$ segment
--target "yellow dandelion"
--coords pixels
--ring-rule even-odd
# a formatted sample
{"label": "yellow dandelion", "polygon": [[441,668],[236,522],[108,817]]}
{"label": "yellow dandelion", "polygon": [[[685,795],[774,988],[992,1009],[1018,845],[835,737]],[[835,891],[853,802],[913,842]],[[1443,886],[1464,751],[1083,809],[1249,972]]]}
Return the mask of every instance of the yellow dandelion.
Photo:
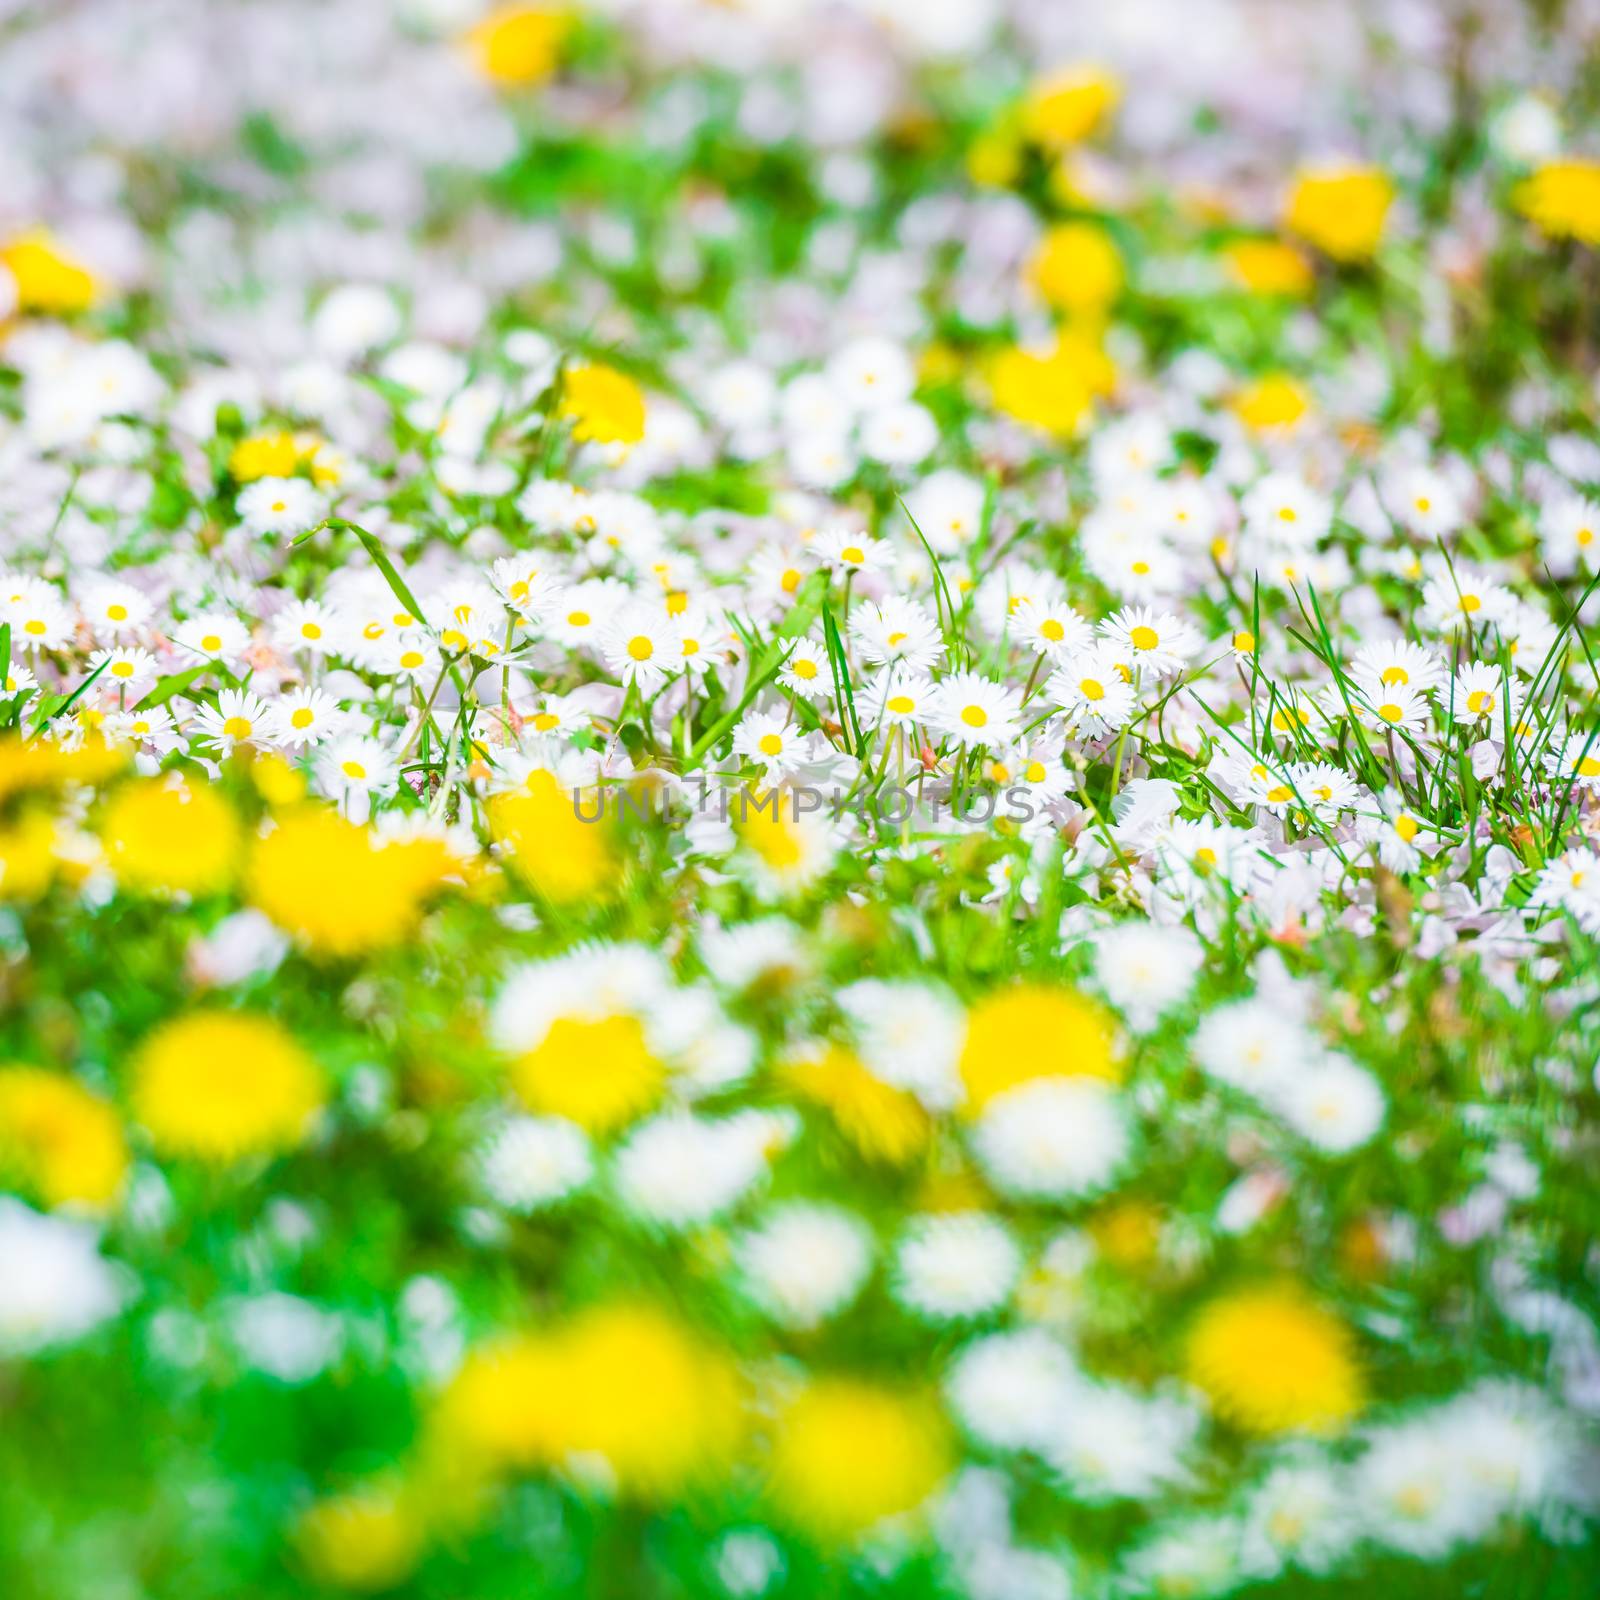
{"label": "yellow dandelion", "polygon": [[7,269],[14,281],[18,308],[23,311],[51,315],[69,315],[89,308],[100,295],[100,287],[92,273],[63,249],[48,231],[40,229],[21,235],[0,247],[0,265]]}
{"label": "yellow dandelion", "polygon": [[290,1149],[301,1141],[326,1095],[322,1074],[311,1058],[279,1024],[265,1016],[220,1012],[202,1012],[165,1023],[145,1041],[134,1062],[131,1098],[134,1113],[162,1154],[218,1161]]}
{"label": "yellow dandelion", "polygon": [[1569,158],[1545,163],[1519,184],[1512,195],[1513,205],[1545,234],[1557,238],[1574,238],[1589,246],[1600,246],[1600,162]]}
{"label": "yellow dandelion", "polygon": [[1286,373],[1270,373],[1253,382],[1237,394],[1232,401],[1232,409],[1247,426],[1258,432],[1286,432],[1293,429],[1311,410],[1311,396],[1304,386]]}
{"label": "yellow dandelion", "polygon": [[567,368],[563,376],[560,413],[573,421],[573,438],[579,442],[626,445],[637,444],[645,432],[646,409],[643,391],[632,379],[614,368],[599,363],[580,363]]}
{"label": "yellow dandelion", "polygon": [[835,1044],[789,1061],[782,1069],[782,1076],[801,1096],[826,1109],[848,1139],[869,1157],[900,1165],[926,1146],[932,1128],[927,1113],[914,1096],[875,1077],[852,1050]]}
{"label": "yellow dandelion", "polygon": [[1286,206],[1284,227],[1338,261],[1355,262],[1369,258],[1377,248],[1395,194],[1393,182],[1379,169],[1356,165],[1340,165],[1303,170],[1298,176]]}
{"label": "yellow dandelion", "polygon": [[1124,274],[1122,258],[1106,229],[1090,222],[1069,222],[1050,227],[1028,263],[1026,274],[1048,304],[1056,309],[1078,315],[1101,317],[1123,288]]}
{"label": "yellow dandelion", "polygon": [[558,906],[609,898],[616,887],[620,866],[612,844],[612,824],[607,820],[583,821],[596,815],[599,800],[593,793],[576,799],[551,772],[540,769],[530,774],[524,789],[495,796],[488,804],[487,815],[491,835],[510,867],[531,889]]}
{"label": "yellow dandelion", "polygon": [[994,403],[998,410],[1029,426],[1064,438],[1076,434],[1089,416],[1095,398],[1112,392],[1116,372],[1105,352],[1092,339],[1064,334],[1050,352],[1041,355],[1015,347],[1001,351],[989,364],[989,381]]}
{"label": "yellow dandelion", "polygon": [[1350,1332],[1343,1323],[1311,1302],[1296,1285],[1254,1287],[1225,1295],[1206,1306],[1189,1331],[1186,1354],[1187,1378],[1206,1394],[1215,1412],[1245,1431],[1263,1434],[1303,1431],[1333,1432],[1362,1410],[1364,1391]]}
{"label": "yellow dandelion", "polygon": [[1305,257],[1291,245],[1275,239],[1239,239],[1224,247],[1223,256],[1229,276],[1240,287],[1252,293],[1266,297],[1303,298],[1309,295],[1314,285],[1314,275]]}
{"label": "yellow dandelion", "polygon": [[228,472],[238,483],[248,483],[264,477],[288,477],[293,475],[301,459],[301,452],[294,435],[286,431],[251,435],[239,441],[231,451],[228,462]]}
{"label": "yellow dandelion", "polygon": [[307,808],[284,815],[253,850],[248,873],[248,897],[278,925],[314,951],[335,956],[351,956],[399,942],[417,926],[426,897],[439,885],[438,868],[432,852],[380,844],[370,833],[324,808]]}
{"label": "yellow dandelion", "polygon": [[887,1518],[914,1511],[936,1490],[951,1462],[947,1434],[938,1412],[926,1399],[850,1378],[815,1378],[784,1409],[777,1422],[768,1485],[775,1514],[823,1543],[845,1542]]}
{"label": "yellow dandelion", "polygon": [[1094,64],[1081,63],[1065,67],[1037,81],[1028,92],[1022,111],[1023,130],[1030,141],[1050,149],[1059,149],[1087,140],[1107,122],[1122,98],[1122,85],[1114,75]]}
{"label": "yellow dandelion", "polygon": [[121,1123],[113,1107],[68,1076],[38,1067],[15,1065],[0,1068],[0,1172],[50,1207],[74,1204],[101,1209],[115,1200],[125,1174],[128,1158]]}
{"label": "yellow dandelion", "polygon": [[1109,1018],[1096,1004],[1068,989],[1025,982],[987,995],[970,1009],[960,1065],[969,1111],[980,1112],[991,1099],[1018,1085],[1042,1077],[1089,1077],[1120,1082],[1124,1069],[1114,1050],[1114,1036]]}
{"label": "yellow dandelion", "polygon": [[232,809],[210,786],[145,779],[124,785],[108,803],[100,830],[108,862],[122,885],[134,889],[179,891],[196,895],[211,893],[227,886],[236,871],[242,834]]}
{"label": "yellow dandelion", "polygon": [[358,1487],[316,1503],[302,1515],[295,1530],[295,1541],[312,1576],[320,1583],[358,1593],[391,1589],[410,1575],[422,1553],[423,1525],[418,1506],[410,1502],[398,1484],[381,1482]]}
{"label": "yellow dandelion", "polygon": [[609,1132],[634,1119],[658,1099],[665,1082],[666,1068],[650,1047],[638,1017],[622,1013],[596,1019],[559,1016],[538,1045],[512,1062],[509,1078],[516,1093],[532,1111],[564,1117],[595,1133]]}
{"label": "yellow dandelion", "polygon": [[516,1],[496,7],[466,35],[467,49],[481,72],[493,82],[509,87],[525,87],[541,83],[552,75],[559,63],[561,49],[572,28],[571,17],[563,11]]}
{"label": "yellow dandelion", "polygon": [[722,1469],[733,1457],[742,1427],[742,1402],[736,1369],[725,1354],[650,1305],[622,1303],[590,1308],[556,1331],[505,1338],[473,1352],[442,1398],[439,1420],[448,1439],[500,1466],[526,1469],[590,1457],[603,1462],[624,1490],[650,1498],[665,1497]]}

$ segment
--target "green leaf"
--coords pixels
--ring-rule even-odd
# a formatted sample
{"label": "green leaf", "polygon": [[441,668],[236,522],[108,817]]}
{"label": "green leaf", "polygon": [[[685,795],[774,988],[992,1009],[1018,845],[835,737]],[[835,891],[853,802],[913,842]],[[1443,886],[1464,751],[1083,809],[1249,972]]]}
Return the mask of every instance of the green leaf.
{"label": "green leaf", "polygon": [[149,693],[138,702],[141,709],[149,709],[165,704],[177,695],[183,693],[193,684],[212,670],[215,665],[213,661],[205,661],[182,672],[161,677]]}

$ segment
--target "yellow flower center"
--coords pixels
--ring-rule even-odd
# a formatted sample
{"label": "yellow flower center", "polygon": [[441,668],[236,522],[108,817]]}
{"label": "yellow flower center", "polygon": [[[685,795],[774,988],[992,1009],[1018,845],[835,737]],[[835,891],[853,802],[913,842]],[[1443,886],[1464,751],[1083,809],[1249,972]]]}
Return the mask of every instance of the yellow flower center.
{"label": "yellow flower center", "polygon": [[910,697],[903,695],[896,695],[889,698],[886,704],[888,710],[897,715],[904,715],[910,713],[914,708],[914,702]]}
{"label": "yellow flower center", "polygon": [[636,661],[644,661],[650,659],[653,654],[653,643],[649,638],[641,634],[635,636],[628,641],[627,649],[629,656]]}
{"label": "yellow flower center", "polygon": [[226,719],[223,725],[223,731],[225,735],[233,739],[240,740],[250,737],[253,730],[252,720],[236,714]]}
{"label": "yellow flower center", "polygon": [[758,747],[762,754],[769,756],[776,756],[782,753],[783,742],[779,734],[769,733],[762,736],[758,742]]}
{"label": "yellow flower center", "polygon": [[1157,648],[1159,641],[1159,636],[1153,628],[1143,625],[1139,625],[1132,629],[1130,636],[1130,642],[1136,650],[1147,651]]}
{"label": "yellow flower center", "polygon": [[986,712],[981,706],[970,705],[963,708],[960,715],[963,723],[974,728],[981,728],[987,725],[989,719]]}

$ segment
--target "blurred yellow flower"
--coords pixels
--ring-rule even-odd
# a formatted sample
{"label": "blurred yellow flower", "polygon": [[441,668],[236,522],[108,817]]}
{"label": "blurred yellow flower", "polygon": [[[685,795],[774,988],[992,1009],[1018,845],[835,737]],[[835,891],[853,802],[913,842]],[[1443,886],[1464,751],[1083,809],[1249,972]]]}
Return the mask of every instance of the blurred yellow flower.
{"label": "blurred yellow flower", "polygon": [[0,828],[0,899],[11,901],[29,901],[37,899],[48,890],[56,873],[61,832],[55,817],[35,807],[25,810],[14,824]]}
{"label": "blurred yellow flower", "polygon": [[1575,158],[1544,163],[1515,188],[1512,204],[1544,233],[1555,238],[1571,237],[1591,246],[1600,245],[1600,162]]}
{"label": "blurred yellow flower", "polygon": [[623,445],[635,445],[644,435],[646,410],[643,392],[634,380],[612,367],[597,363],[579,363],[567,368],[562,379],[560,413],[573,421],[573,436],[576,441]]}
{"label": "blurred yellow flower", "polygon": [[377,841],[368,830],[348,822],[329,809],[308,807],[280,816],[274,828],[254,848],[248,872],[249,899],[282,928],[316,952],[348,957],[398,942],[415,928],[427,895],[439,885],[436,853]]}
{"label": "blurred yellow flower", "polygon": [[1286,204],[1284,226],[1335,260],[1353,263],[1370,257],[1378,245],[1395,192],[1391,179],[1378,168],[1356,165],[1335,165],[1302,170]]}
{"label": "blurred yellow flower", "polygon": [[512,0],[491,10],[466,36],[468,51],[482,73],[493,81],[507,87],[530,86],[548,79],[557,68],[562,47],[573,26],[570,15],[564,11]]}
{"label": "blurred yellow flower", "polygon": [[973,183],[981,187],[1003,188],[1015,182],[1022,169],[1022,144],[1015,129],[1008,124],[982,133],[969,145],[966,161],[967,172]]}
{"label": "blurred yellow flower", "polygon": [[390,1589],[408,1576],[421,1556],[424,1529],[418,1506],[409,1503],[398,1485],[380,1483],[362,1486],[312,1505],[299,1520],[295,1538],[308,1569],[319,1583],[359,1592]]}
{"label": "blurred yellow flower", "polygon": [[1245,387],[1232,399],[1232,409],[1247,426],[1257,431],[1288,431],[1295,427],[1312,409],[1311,395],[1301,383],[1285,373],[1269,373]]}
{"label": "blurred yellow flower", "polygon": [[1046,75],[1030,88],[1023,107],[1023,128],[1028,139],[1047,148],[1057,149],[1086,140],[1108,120],[1122,98],[1121,82],[1106,70],[1092,64],[1076,64]]}
{"label": "blurred yellow flower", "polygon": [[521,1100],[533,1111],[566,1118],[593,1132],[606,1132],[622,1126],[647,1109],[658,1098],[665,1080],[665,1067],[651,1049],[638,1018],[625,1012],[602,1018],[558,1017],[538,1045],[512,1062],[509,1080]]}
{"label": "blurred yellow flower", "polygon": [[1091,1077],[1119,1083],[1124,1071],[1116,1054],[1110,1020],[1098,1005],[1068,989],[1035,983],[1022,983],[987,995],[971,1007],[959,1066],[969,1111],[980,1112],[994,1096],[1040,1077]]}
{"label": "blurred yellow flower", "polygon": [[130,1096],[134,1113],[161,1154],[225,1161],[249,1154],[288,1150],[300,1142],[325,1098],[324,1078],[316,1064],[280,1024],[265,1016],[216,1011],[197,1013],[162,1024],[145,1042],[135,1058]]}
{"label": "blurred yellow flower", "polygon": [[1314,284],[1314,275],[1305,257],[1291,245],[1276,239],[1254,238],[1234,240],[1224,248],[1223,257],[1230,276],[1236,284],[1254,294],[1276,297],[1303,298],[1310,294]]}
{"label": "blurred yellow flower", "polygon": [[1027,265],[1027,276],[1050,306],[1067,313],[1101,317],[1120,292],[1124,281],[1123,261],[1107,230],[1092,222],[1067,222],[1049,228]]}
{"label": "blurred yellow flower", "polygon": [[742,1427],[742,1401],[736,1369],[725,1355],[651,1305],[622,1303],[590,1308],[556,1331],[506,1337],[473,1351],[441,1400],[440,1421],[446,1435],[464,1449],[505,1467],[528,1468],[598,1457],[624,1490],[650,1498],[667,1496],[725,1466],[734,1454]]}
{"label": "blurred yellow flower", "polygon": [[551,771],[534,769],[522,789],[494,796],[485,808],[491,835],[515,874],[540,895],[559,905],[608,898],[616,885],[619,865],[613,846],[612,824],[596,816],[604,796],[591,792],[576,800]]}
{"label": "blurred yellow flower", "polygon": [[1060,437],[1073,437],[1088,418],[1096,395],[1108,393],[1116,380],[1113,366],[1095,341],[1065,333],[1050,352],[1040,355],[1015,347],[1001,351],[990,363],[989,380],[995,407],[1018,421]]}
{"label": "blurred yellow flower", "polygon": [[1190,1329],[1186,1352],[1186,1376],[1207,1395],[1218,1414],[1248,1432],[1269,1434],[1293,1431],[1333,1432],[1360,1411],[1364,1400],[1363,1384],[1349,1331],[1343,1323],[1311,1302],[1297,1285],[1253,1287],[1226,1295],[1206,1305]]}
{"label": "blurred yellow flower", "polygon": [[832,1043],[810,1054],[797,1057],[784,1064],[781,1075],[796,1091],[828,1111],[841,1130],[865,1155],[897,1164],[903,1162],[925,1146],[932,1131],[928,1115],[916,1097],[875,1077],[852,1050]]}
{"label": "blurred yellow flower", "polygon": [[100,827],[108,863],[123,886],[138,890],[170,890],[196,895],[211,893],[227,886],[234,876],[240,852],[241,830],[231,807],[209,785],[140,778],[120,788],[109,802]]}
{"label": "blurred yellow flower", "polygon": [[53,1208],[74,1202],[92,1208],[105,1207],[116,1197],[127,1167],[127,1152],[120,1120],[112,1107],[68,1076],[39,1067],[16,1065],[0,1068],[0,1174]]}
{"label": "blurred yellow flower", "polygon": [[861,1380],[823,1377],[812,1379],[784,1409],[776,1423],[768,1490],[776,1514],[822,1542],[846,1541],[887,1518],[913,1511],[932,1494],[947,1473],[951,1453],[943,1421],[930,1401]]}
{"label": "blurred yellow flower", "polygon": [[98,298],[101,288],[89,270],[71,257],[45,229],[25,233],[0,247],[0,265],[8,270],[15,283],[18,310],[53,315],[67,315],[85,310]]}

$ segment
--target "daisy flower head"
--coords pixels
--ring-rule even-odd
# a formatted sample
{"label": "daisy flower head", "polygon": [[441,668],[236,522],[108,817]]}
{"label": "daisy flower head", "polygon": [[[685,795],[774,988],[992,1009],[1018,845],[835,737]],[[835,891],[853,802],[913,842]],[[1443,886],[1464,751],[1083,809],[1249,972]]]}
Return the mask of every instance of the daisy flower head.
{"label": "daisy flower head", "polygon": [[1558,751],[1551,754],[1551,766],[1555,772],[1589,793],[1600,793],[1600,733],[1575,731],[1569,734]]}
{"label": "daisy flower head", "polygon": [[127,711],[113,713],[107,718],[105,729],[108,739],[132,743],[163,757],[178,747],[182,741],[179,728],[166,705],[145,709],[137,708]]}
{"label": "daisy flower head", "polygon": [[1383,486],[1383,499],[1398,523],[1418,538],[1431,542],[1451,535],[1459,530],[1464,518],[1464,510],[1459,496],[1447,478],[1427,465],[1406,466],[1389,475]]}
{"label": "daisy flower head", "polygon": [[74,622],[72,612],[54,589],[45,583],[18,584],[15,595],[0,607],[0,617],[10,625],[14,650],[33,649],[56,650],[66,645],[73,634]]}
{"label": "daisy flower head", "polygon": [[439,644],[445,652],[454,655],[466,652],[488,659],[501,652],[507,633],[505,609],[499,596],[483,581],[474,577],[445,584],[427,602],[429,613],[437,627]]}
{"label": "daisy flower head", "polygon": [[111,649],[100,649],[92,653],[87,664],[91,672],[103,670],[101,681],[103,685],[114,687],[123,693],[144,688],[154,683],[160,672],[159,664],[150,652],[136,647],[122,647]]}
{"label": "daisy flower head", "polygon": [[1117,595],[1146,600],[1173,593],[1181,584],[1182,568],[1178,559],[1158,534],[1144,526],[1115,525],[1092,518],[1086,519],[1080,538],[1083,559],[1090,572]]}
{"label": "daisy flower head", "polygon": [[913,671],[926,671],[937,663],[944,654],[944,645],[936,620],[916,601],[891,595],[880,604],[868,602],[858,605],[852,612],[848,630],[861,658],[870,665],[891,665]]}
{"label": "daisy flower head", "polygon": [[302,478],[262,477],[239,491],[235,509],[240,519],[250,531],[258,535],[291,536],[303,532],[317,522],[324,513],[324,500],[311,483]]}
{"label": "daisy flower head", "polygon": [[1496,620],[1504,614],[1514,598],[1511,591],[1469,566],[1456,565],[1455,569],[1436,574],[1425,582],[1422,597],[1424,611],[1433,625],[1446,632],[1465,627],[1479,627]]}
{"label": "daisy flower head", "polygon": [[940,688],[927,675],[918,673],[883,672],[857,694],[858,711],[870,725],[902,725],[933,722],[939,714]]}
{"label": "daisy flower head", "polygon": [[1328,762],[1314,762],[1301,765],[1294,772],[1295,787],[1301,800],[1308,805],[1316,816],[1326,821],[1332,821],[1355,805],[1360,795],[1359,787],[1344,769]]}
{"label": "daisy flower head", "polygon": [[116,580],[100,580],[89,585],[79,599],[79,610],[98,640],[118,640],[144,626],[150,617],[151,603],[148,597],[130,584]]}
{"label": "daisy flower head", "polygon": [[831,666],[825,648],[813,639],[803,638],[795,643],[779,673],[778,682],[782,686],[812,702],[830,697],[832,692]]}
{"label": "daisy flower head", "polygon": [[780,777],[804,760],[808,754],[803,731],[790,725],[784,713],[773,711],[752,711],[742,718],[734,733],[732,747],[735,753],[763,768],[769,778]]}
{"label": "daisy flower head", "polygon": [[815,544],[817,560],[823,565],[831,567],[837,572],[849,573],[885,570],[893,564],[894,552],[888,541],[874,538],[859,530],[845,525],[837,525],[819,531]]}
{"label": "daisy flower head", "polygon": [[1080,652],[1090,643],[1092,636],[1090,625],[1066,602],[1042,605],[1034,600],[1022,600],[1009,617],[1008,631],[1036,653],[1054,662],[1063,661]]}
{"label": "daisy flower head", "polygon": [[938,1323],[978,1318],[1005,1304],[1021,1273],[1022,1253],[1002,1222],[978,1212],[966,1212],[915,1218],[895,1252],[894,1293],[901,1303],[921,1316]]}
{"label": "daisy flower head", "polygon": [[1403,687],[1424,694],[1433,691],[1445,676],[1445,663],[1438,653],[1429,647],[1402,639],[1366,644],[1357,652],[1350,666],[1350,674],[1360,683],[1384,688]]}
{"label": "daisy flower head", "polygon": [[1242,507],[1246,528],[1251,535],[1271,545],[1288,545],[1304,548],[1314,545],[1328,535],[1332,520],[1332,503],[1294,473],[1274,472],[1260,479],[1244,496]]}
{"label": "daisy flower head", "polygon": [[279,742],[275,713],[262,697],[249,690],[226,689],[219,692],[216,705],[205,704],[199,707],[196,720],[202,738],[215,745],[224,757],[242,745],[269,747]]}
{"label": "daisy flower head", "polygon": [[682,611],[669,610],[672,645],[677,666],[694,678],[701,678],[717,666],[725,654],[728,629],[725,623],[716,622],[711,611],[699,602],[689,602]]}
{"label": "daisy flower head", "polygon": [[363,820],[372,797],[391,789],[398,778],[398,763],[389,748],[379,740],[365,735],[347,734],[337,738],[324,749],[317,762],[317,775],[324,792],[341,801],[355,820]]}
{"label": "daisy flower head", "polygon": [[303,651],[315,659],[325,654],[334,646],[337,631],[333,618],[326,606],[315,600],[295,600],[273,618],[272,639],[279,649],[290,653]]}
{"label": "daisy flower head", "polygon": [[1600,567],[1600,504],[1573,494],[1563,494],[1545,507],[1539,521],[1539,534],[1547,562],[1553,572],[1564,577],[1579,569],[1593,571]]}
{"label": "daisy flower head", "polygon": [[316,688],[301,688],[284,694],[271,708],[274,742],[290,748],[319,744],[341,732],[348,718],[331,696]]}
{"label": "daisy flower head", "polygon": [[1380,734],[1387,731],[1417,737],[1427,733],[1433,703],[1427,697],[1408,686],[1358,683],[1352,686],[1351,702],[1359,718],[1369,721]]}
{"label": "daisy flower head", "polygon": [[1146,681],[1158,680],[1182,671],[1199,642],[1193,631],[1175,612],[1158,612],[1145,606],[1129,606],[1103,620],[1099,627],[1100,636],[1116,653],[1117,659],[1130,665],[1135,673]]}
{"label": "daisy flower head", "polygon": [[1571,914],[1586,931],[1600,931],[1600,852],[1593,847],[1574,846],[1548,862],[1541,870],[1528,901],[1530,911],[1559,908]]}
{"label": "daisy flower head", "polygon": [[642,693],[652,694],[667,678],[682,669],[683,653],[673,620],[661,606],[634,601],[622,607],[613,615],[600,636],[599,645],[606,667],[626,684],[637,685]]}
{"label": "daisy flower head", "polygon": [[969,670],[955,673],[940,682],[938,692],[938,721],[943,730],[964,744],[996,750],[1015,740],[1019,731],[1020,695],[1018,690]]}
{"label": "daisy flower head", "polygon": [[794,545],[762,547],[751,560],[747,593],[752,600],[765,607],[785,608],[791,604],[808,575],[818,567],[818,554],[813,541]]}
{"label": "daisy flower head", "polygon": [[1448,700],[1454,721],[1461,726],[1479,728],[1495,725],[1504,727],[1508,705],[1510,718],[1514,720],[1521,707],[1523,692],[1522,686],[1504,673],[1498,664],[1477,660],[1459,668],[1455,674],[1448,697],[1441,693],[1440,701]]}
{"label": "daisy flower head", "polygon": [[548,560],[541,553],[521,552],[494,560],[490,570],[490,580],[507,605],[526,621],[537,621],[549,611],[559,596],[560,588],[554,576],[548,569]]}
{"label": "daisy flower head", "polygon": [[367,656],[368,670],[380,675],[424,682],[433,681],[442,669],[442,658],[432,640],[420,632],[388,634]]}
{"label": "daisy flower head", "polygon": [[933,550],[941,556],[952,555],[971,544],[982,529],[986,496],[984,485],[976,478],[950,468],[941,468],[927,476],[904,496],[905,511]]}
{"label": "daisy flower head", "polygon": [[250,636],[243,624],[233,614],[209,612],[197,615],[179,624],[173,635],[174,641],[183,649],[203,660],[218,662],[232,668],[240,662],[250,643]]}
{"label": "daisy flower head", "polygon": [[1076,728],[1082,737],[1097,738],[1125,727],[1133,715],[1137,701],[1132,687],[1123,676],[1114,652],[1102,646],[1080,651],[1053,673],[1044,688],[1048,697],[1060,707],[1068,724]]}
{"label": "daisy flower head", "polygon": [[568,649],[585,646],[598,651],[602,638],[607,636],[616,614],[629,600],[629,590],[616,579],[587,579],[562,591],[550,609],[547,625],[549,635],[555,642]]}
{"label": "daisy flower head", "polygon": [[589,727],[592,719],[587,708],[580,704],[578,697],[547,694],[540,698],[532,711],[525,715],[524,728],[540,738],[573,734]]}
{"label": "daisy flower head", "polygon": [[1247,888],[1255,866],[1259,844],[1252,831],[1205,819],[1177,819],[1156,842],[1155,851],[1167,887],[1190,905],[1223,889],[1238,893]]}
{"label": "daisy flower head", "polygon": [[923,406],[912,400],[874,411],[862,423],[859,436],[862,453],[867,459],[891,468],[911,468],[925,460],[935,449],[939,440],[938,426],[932,414]]}

